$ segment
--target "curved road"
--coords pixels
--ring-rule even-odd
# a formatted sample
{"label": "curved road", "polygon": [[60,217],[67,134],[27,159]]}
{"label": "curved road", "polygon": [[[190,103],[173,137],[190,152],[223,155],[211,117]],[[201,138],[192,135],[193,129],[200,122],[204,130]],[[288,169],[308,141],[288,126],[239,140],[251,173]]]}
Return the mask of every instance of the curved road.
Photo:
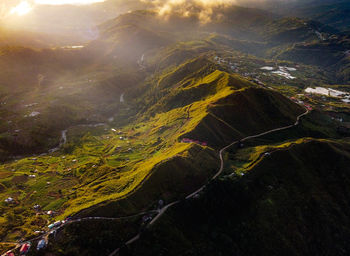
{"label": "curved road", "polygon": [[[22,244],[28,242],[39,240],[43,238],[47,238],[51,233],[56,231],[62,228],[67,225],[78,222],[93,220],[103,220],[107,221],[120,220],[126,219],[153,213],[158,213],[153,219],[146,227],[147,228],[154,224],[168,209],[177,204],[180,203],[180,200],[168,204],[159,210],[154,210],[146,212],[142,212],[134,215],[114,218],[102,217],[90,217],[74,219],[66,222],[58,227],[51,230],[40,236],[24,242],[18,243],[9,243],[5,242],[0,244],[12,244],[17,246],[9,251],[12,251],[18,248]],[[299,125],[301,118],[309,113],[309,110],[306,110],[306,112],[298,116],[296,121],[294,124],[287,126],[270,130],[256,135],[249,136],[238,141],[235,141],[228,145],[223,148],[219,151],[220,167],[217,173],[213,176],[209,182],[198,189],[194,192],[189,195],[185,198],[187,200],[195,197],[199,193],[204,190],[209,183],[214,180],[221,175],[224,169],[224,162],[223,153],[229,148],[236,144],[252,139],[264,136],[265,135],[279,131],[288,129],[293,127]],[[125,243],[125,245],[129,245],[133,243],[139,239],[142,232],[139,232],[137,235]],[[114,256],[121,250],[118,248],[107,256]]]}
{"label": "curved road", "polygon": [[[289,129],[296,126],[300,124],[300,119],[308,114],[309,114],[309,110],[305,110],[307,111],[298,116],[296,121],[294,124],[287,126],[270,130],[256,135],[249,136],[240,140],[241,141],[235,141],[221,149],[219,152],[220,163],[220,167],[218,171],[207,184],[204,185],[200,188],[186,197],[185,199],[187,200],[193,198],[199,193],[204,190],[209,183],[214,180],[219,176],[221,175],[224,169],[224,161],[223,154],[227,149],[240,142],[243,142],[252,139],[264,136],[265,135],[279,131]],[[157,215],[147,226],[147,228],[154,224],[168,209],[177,204],[181,202],[180,201],[180,200],[173,202],[165,206],[160,210],[159,210]],[[140,232],[134,237],[125,243],[125,245],[129,245],[136,241],[140,238],[142,232]],[[120,250],[120,248],[118,248],[108,255],[109,256],[113,256],[117,254]]]}
{"label": "curved road", "polygon": [[6,253],[11,252],[12,252],[21,246],[22,244],[39,240],[44,239],[48,242],[48,236],[52,233],[57,231],[66,226],[70,224],[75,223],[94,220],[111,221],[122,220],[129,219],[135,217],[142,216],[148,214],[157,213],[160,211],[156,210],[153,210],[145,212],[140,212],[140,213],[128,216],[117,217],[113,218],[105,217],[90,217],[80,218],[74,219],[67,221],[59,226],[50,230],[47,232],[39,236],[26,241],[20,242],[19,243],[13,242],[0,242],[0,244],[5,245],[14,245],[15,247],[4,254],[2,255],[6,255]]}

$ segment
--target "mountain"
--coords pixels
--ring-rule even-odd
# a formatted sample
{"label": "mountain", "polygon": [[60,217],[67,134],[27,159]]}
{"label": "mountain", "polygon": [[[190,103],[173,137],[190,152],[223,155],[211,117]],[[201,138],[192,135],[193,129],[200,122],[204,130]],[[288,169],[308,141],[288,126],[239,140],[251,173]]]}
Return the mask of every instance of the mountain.
{"label": "mountain", "polygon": [[[267,12],[251,8],[235,7],[216,9],[212,18],[212,23],[202,24],[197,17],[184,17],[175,12],[165,20],[152,11],[138,11],[123,15],[100,26],[102,40],[109,42],[113,47],[108,54],[121,55],[122,59],[126,57],[136,60],[141,57],[144,53],[152,48],[163,47],[177,41],[194,39],[192,37],[205,38],[211,33],[227,36],[224,40],[215,41],[215,43],[222,43],[236,50],[268,58],[274,58],[323,67],[328,72],[336,73],[335,78],[342,83],[348,81],[347,61],[348,37],[335,29],[315,21],[296,18],[286,18],[277,16]],[[184,27],[187,33],[177,33],[179,26]],[[142,45],[137,44],[142,41]]]}
{"label": "mountain", "polygon": [[[98,22],[98,37],[83,43],[35,45],[26,41],[21,44],[6,39],[0,48],[0,249],[4,252],[11,249],[17,254],[23,241],[32,241],[33,246],[27,255],[110,255],[113,251],[125,255],[292,255],[321,254],[324,250],[332,254],[347,255],[348,217],[347,189],[349,154],[349,114],[348,37],[343,32],[314,20],[284,16],[255,8],[221,5],[211,7],[204,17],[199,5],[185,15],[180,8],[164,15],[136,2],[117,2],[139,10],[124,13],[106,21],[116,2],[106,1],[96,5],[77,7],[62,6],[55,10],[60,14],[67,8],[75,15],[96,9],[96,15],[109,6],[107,14],[89,23],[83,18],[77,20],[78,26],[87,27]],[[42,238],[48,245],[39,251],[34,250]],[[64,33],[69,36],[72,31],[69,27]]]}
{"label": "mountain", "polygon": [[[203,196],[174,208],[157,225],[148,230],[135,245],[124,249],[119,255],[160,255],[164,253],[168,255],[288,255],[322,254],[326,251],[339,255],[348,252],[350,249],[346,241],[349,234],[349,206],[347,202],[349,174],[347,166],[349,159],[349,144],[336,142],[311,140],[312,141],[300,141],[295,144],[276,151],[246,171],[246,175],[242,178],[228,178],[220,180],[211,185]],[[319,159],[319,155],[325,153],[327,157]]]}
{"label": "mountain", "polygon": [[315,6],[306,8],[301,8],[295,11],[296,15],[303,17],[307,17],[318,21],[343,31],[348,31],[350,23],[349,17],[350,9],[350,4],[347,2],[342,2],[338,3],[327,3],[329,4],[321,3],[315,9]]}
{"label": "mountain", "polygon": [[[100,111],[114,101],[114,97],[119,96],[128,85],[141,83],[143,78],[142,72],[131,79],[126,74],[131,70],[139,67],[137,63],[145,53],[154,51],[154,49],[167,47],[181,40],[190,40],[194,37],[202,38],[207,41],[208,33],[218,33],[217,28],[221,28],[221,32],[229,38],[224,40],[218,36],[210,36],[210,43],[197,48],[200,54],[227,46],[245,52],[253,52],[260,56],[269,56],[276,45],[283,48],[306,39],[312,44],[317,36],[313,30],[319,24],[311,22],[306,23],[298,19],[281,19],[266,12],[248,8],[232,7],[224,12],[225,16],[213,24],[202,25],[197,18],[182,18],[176,14],[169,20],[165,20],[152,11],[138,11],[122,15],[100,26],[101,35],[99,39],[90,43],[83,48],[79,49],[59,48],[47,50],[38,50],[22,47],[3,47],[2,51],[3,73],[3,86],[11,88],[11,92],[5,90],[4,98],[18,90],[26,97],[30,94],[31,101],[24,105],[37,104],[36,111],[47,117],[42,121],[40,134],[37,134],[38,126],[31,127],[32,132],[25,132],[19,137],[14,131],[27,127],[30,120],[22,121],[23,117],[29,114],[27,110],[21,106],[7,103],[4,111],[16,109],[16,115],[23,113],[20,120],[8,113],[3,125],[4,136],[2,140],[2,148],[7,148],[6,156],[15,152],[24,153],[52,148],[57,142],[58,135],[64,128],[77,123],[86,123],[92,112],[97,116],[93,119],[97,123],[113,111],[109,106],[107,111]],[[198,77],[199,73],[209,74],[217,69],[226,71],[213,63],[202,58],[187,64],[183,68],[167,74],[160,80],[159,85],[169,87],[174,81],[174,76],[178,76],[182,79],[190,79],[189,72],[193,78]],[[202,98],[202,91],[208,90],[199,84],[187,90],[180,90],[174,91],[164,99],[160,99],[152,95],[145,95],[146,99],[155,99],[160,107],[169,110],[175,105],[180,106],[179,102],[183,100],[186,105],[198,96]],[[47,95],[51,95],[59,92],[67,97],[58,101],[56,106],[47,111],[43,112],[48,102],[39,102],[38,95],[43,95],[35,91],[30,93],[27,91],[37,87],[39,75],[45,77],[43,85],[49,87]],[[116,75],[110,75],[110,71],[97,73],[86,77],[83,72],[89,72],[97,67],[105,69],[114,65],[119,68],[118,62],[128,62],[124,71],[119,70]],[[105,103],[95,98],[97,94],[92,93],[80,95],[82,87],[86,93],[93,89],[86,85],[86,81],[101,84],[97,88],[97,93],[103,100],[110,99]],[[191,54],[182,58],[168,56],[168,63],[178,65],[194,57],[197,53],[186,51]],[[281,58],[316,65],[321,62],[306,62],[307,58],[303,55],[298,59],[288,57],[289,51],[294,48],[287,48],[287,52],[279,55]],[[49,125],[51,118],[57,110],[62,108],[69,114],[58,118],[60,125],[54,122]],[[163,54],[170,54],[167,51],[178,51],[178,54],[184,54],[186,50],[170,46]],[[240,39],[233,39],[232,35],[238,35],[243,38],[257,38],[261,41],[251,41]],[[198,65],[202,70],[188,70],[192,64]],[[179,27],[186,27],[189,33],[178,33]],[[239,19],[239,23],[235,25],[235,21],[244,12],[245,20]],[[43,144],[42,136],[47,136],[51,139]],[[320,52],[320,56],[328,60],[333,60]],[[249,31],[243,34],[241,30],[243,26]],[[216,73],[219,82],[223,73]],[[160,95],[170,93],[169,91],[159,91]],[[337,58],[332,64],[336,64],[342,58]],[[150,63],[150,69],[156,66],[156,63]],[[119,80],[120,87],[112,85]],[[155,114],[154,107],[147,112]],[[340,49],[341,57],[346,46]],[[68,87],[61,84],[70,83]],[[92,77],[98,75],[98,80]],[[11,121],[11,126],[5,123]],[[265,29],[263,33],[258,29]],[[326,45],[327,50],[332,48]],[[72,83],[73,76],[76,81]],[[62,93],[61,87],[65,87]],[[208,65],[208,69],[203,68]]]}
{"label": "mountain", "polygon": [[196,30],[197,32],[215,32],[221,34],[225,34],[239,39],[267,41],[273,41],[280,40],[282,44],[284,39],[278,39],[285,34],[290,36],[288,43],[294,42],[299,42],[307,40],[313,40],[319,38],[313,32],[316,28],[321,33],[336,33],[336,30],[319,23],[295,18],[284,18],[266,11],[252,8],[247,8],[236,6],[224,8],[218,7],[214,9],[214,13],[211,22],[203,24],[201,20],[196,16],[184,17],[181,13],[174,11],[165,19],[153,11],[138,11],[122,15],[113,20],[109,21],[100,27],[102,35],[106,34],[110,36],[115,34],[109,30],[113,27],[123,27],[123,25],[134,26],[152,31],[174,32],[182,27],[189,31]]}
{"label": "mountain", "polygon": [[343,0],[335,1],[321,1],[318,0],[314,1],[295,1],[275,6],[272,4],[268,6],[269,9],[287,16],[294,16],[298,17],[311,19],[322,23],[335,28],[342,31],[348,31],[349,29],[350,22],[349,18],[350,6],[348,2]]}
{"label": "mountain", "polygon": [[[81,185],[73,199],[66,202],[62,206],[67,214],[83,210],[78,214],[82,218],[89,216],[95,216],[114,217],[116,212],[125,216],[133,214],[139,210],[148,208],[148,202],[153,202],[160,198],[168,202],[187,195],[207,181],[214,175],[218,160],[213,150],[208,147],[185,143],[183,139],[199,140],[215,148],[246,136],[264,131],[270,127],[275,128],[293,123],[297,115],[302,113],[302,109],[288,99],[275,92],[260,88],[242,78],[228,75],[217,70],[207,76],[196,78],[203,82],[183,88],[175,87],[167,95],[175,95],[177,90],[196,90],[204,86],[213,86],[213,92],[198,99],[193,98],[181,106],[172,106],[170,110],[162,110],[157,107],[153,110],[157,113],[152,117],[141,116],[141,120],[135,120],[124,133],[133,142],[132,157],[130,161],[131,166],[126,162],[126,166],[122,168],[124,174],[110,169],[114,161],[122,161],[121,157],[125,154],[124,142],[119,150],[114,144],[119,140],[112,135],[114,143],[103,146],[102,151],[106,153],[106,164],[95,171],[83,171],[80,177]],[[84,139],[80,147],[72,151],[80,160],[86,153],[99,156],[98,141],[94,137]],[[69,239],[74,245],[64,252],[68,255],[77,253],[81,239],[86,239],[74,233],[75,229],[72,225],[72,229],[57,242],[59,247]],[[85,254],[101,252],[107,253],[113,245],[104,243],[102,249],[93,243],[80,253]],[[45,156],[39,160],[42,166],[49,166],[48,160]],[[95,196],[88,199],[82,195],[87,192]],[[85,152],[80,149],[89,147],[93,151]],[[92,159],[84,163],[84,167],[92,164]],[[163,102],[173,102],[166,95]],[[112,238],[106,234],[106,241]],[[244,111],[238,105],[245,106]],[[275,104],[266,105],[270,101]],[[147,156],[140,152],[148,152]],[[110,173],[107,180],[105,174]],[[142,160],[137,155],[141,153]],[[185,99],[188,92],[184,92]]]}

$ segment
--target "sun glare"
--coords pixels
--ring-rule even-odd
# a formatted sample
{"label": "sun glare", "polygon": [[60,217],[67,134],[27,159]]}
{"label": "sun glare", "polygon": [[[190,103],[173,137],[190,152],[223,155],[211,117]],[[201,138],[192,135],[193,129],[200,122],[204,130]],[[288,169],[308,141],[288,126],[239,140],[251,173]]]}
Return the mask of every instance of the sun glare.
{"label": "sun glare", "polygon": [[106,0],[35,0],[34,2],[38,4],[58,5],[70,4],[77,5],[91,4],[94,3],[103,2]]}
{"label": "sun glare", "polygon": [[10,11],[10,15],[15,15],[22,16],[28,13],[33,9],[35,5],[41,5],[39,4],[46,5],[63,5],[67,4],[76,5],[83,5],[103,2],[106,0],[37,0],[31,1],[23,0],[17,5],[13,7]]}
{"label": "sun glare", "polygon": [[11,9],[10,14],[15,14],[21,16],[26,14],[30,12],[31,11],[33,7],[26,1],[23,1],[16,6]]}

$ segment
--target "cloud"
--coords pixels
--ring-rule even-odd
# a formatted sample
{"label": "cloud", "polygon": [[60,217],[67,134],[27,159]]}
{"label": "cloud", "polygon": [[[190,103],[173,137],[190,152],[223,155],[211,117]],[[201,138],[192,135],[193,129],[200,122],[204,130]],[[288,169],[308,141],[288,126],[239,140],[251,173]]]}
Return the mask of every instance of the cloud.
{"label": "cloud", "polygon": [[177,14],[183,16],[183,17],[196,16],[203,22],[209,22],[211,18],[212,14],[212,10],[211,6],[214,5],[214,1],[202,0],[146,0],[142,0],[142,1],[153,5],[157,9],[160,16],[166,18],[173,14]]}
{"label": "cloud", "polygon": [[[180,15],[184,17],[195,17],[199,19],[203,23],[207,23],[213,21],[211,20],[218,17],[215,16],[220,15],[214,10],[216,9],[223,8],[227,6],[232,5],[239,4],[241,0],[142,0],[142,1],[153,5],[157,9],[160,16],[167,18],[173,14]],[[259,1],[264,1],[262,0],[256,0]]]}
{"label": "cloud", "polygon": [[152,5],[158,10],[159,15],[166,18],[173,14],[179,14],[185,17],[194,16],[198,18],[202,23],[206,23],[211,21],[219,15],[216,10],[232,5],[237,5],[255,7],[260,7],[264,4],[268,3],[273,4],[279,2],[288,3],[298,1],[296,0],[139,0]]}

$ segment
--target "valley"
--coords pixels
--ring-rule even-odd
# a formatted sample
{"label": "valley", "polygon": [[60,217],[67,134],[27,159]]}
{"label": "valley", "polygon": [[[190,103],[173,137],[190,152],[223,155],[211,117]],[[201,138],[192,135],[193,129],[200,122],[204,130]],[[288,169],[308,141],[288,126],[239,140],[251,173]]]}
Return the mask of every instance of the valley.
{"label": "valley", "polygon": [[[32,246],[27,255],[294,255],[319,254],[324,248],[339,255],[350,250],[345,242],[348,235],[349,221],[348,188],[350,149],[348,137],[350,133],[349,42],[346,32],[310,19],[282,16],[254,8],[214,5],[209,22],[204,22],[198,12],[188,16],[176,11],[170,12],[165,19],[145,3],[142,10],[133,10],[111,17],[98,26],[99,36],[82,42],[60,43],[54,46],[44,40],[39,44],[25,42],[20,46],[11,34],[0,47],[0,252],[9,255],[10,251],[19,255],[21,247],[30,241]],[[36,249],[40,240],[45,241],[45,248]],[[322,231],[317,222],[325,223]]]}

